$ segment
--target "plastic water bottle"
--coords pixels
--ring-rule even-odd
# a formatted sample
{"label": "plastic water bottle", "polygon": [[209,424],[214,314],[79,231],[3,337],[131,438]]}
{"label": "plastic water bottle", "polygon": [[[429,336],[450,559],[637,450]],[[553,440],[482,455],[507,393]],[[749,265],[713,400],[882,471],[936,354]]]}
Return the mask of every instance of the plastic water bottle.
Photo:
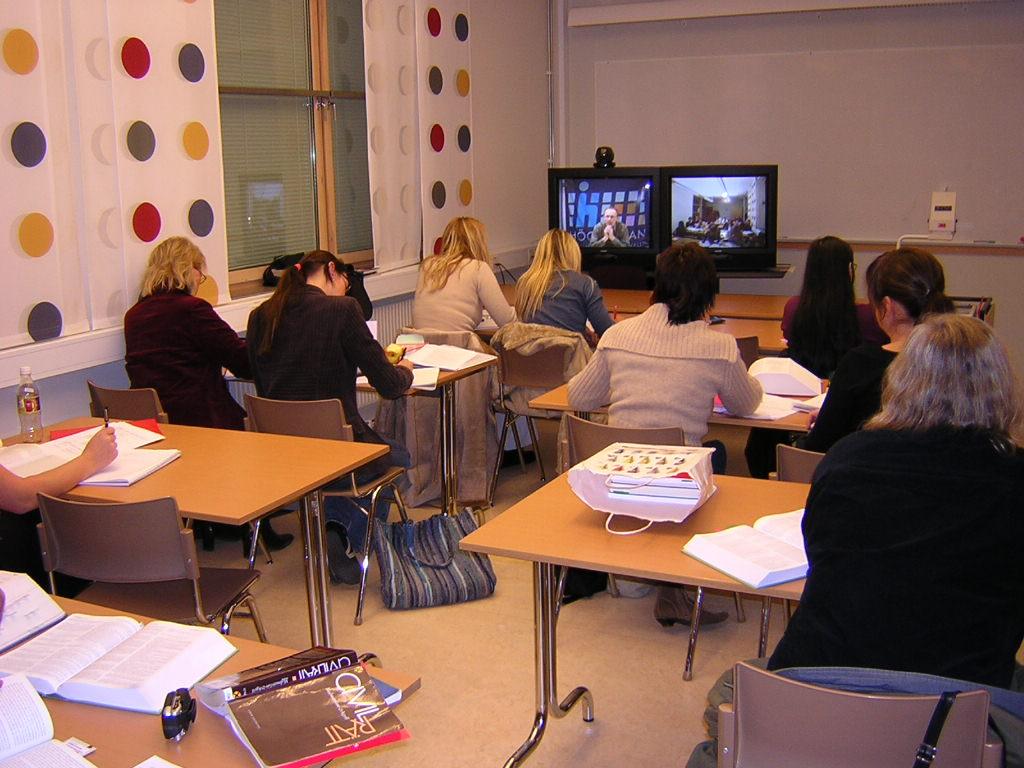
{"label": "plastic water bottle", "polygon": [[31,370],[29,366],[21,366],[20,371],[20,381],[17,391],[17,404],[22,436],[25,442],[36,443],[41,442],[43,434],[41,414],[41,403],[39,391],[31,376]]}

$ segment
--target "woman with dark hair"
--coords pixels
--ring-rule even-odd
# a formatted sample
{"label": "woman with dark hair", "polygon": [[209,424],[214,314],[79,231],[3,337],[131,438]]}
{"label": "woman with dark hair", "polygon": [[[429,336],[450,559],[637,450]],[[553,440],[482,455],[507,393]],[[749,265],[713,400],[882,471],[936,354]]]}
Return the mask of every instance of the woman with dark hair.
{"label": "woman with dark hair", "polygon": [[[347,296],[348,284],[345,264],[328,251],[316,250],[304,256],[294,269],[285,270],[272,297],[250,313],[247,336],[256,389],[260,396],[283,400],[339,399],[357,441],[391,445],[392,453],[357,473],[361,481],[377,476],[388,467],[398,464],[408,465],[408,455],[402,446],[384,440],[361,418],[356,401],[356,369],[360,369],[383,397],[398,398],[412,385],[412,364],[406,360],[392,366],[368,329],[357,300]],[[350,500],[333,496],[327,501],[328,536],[331,576],[335,582],[358,583],[360,567],[350,556],[361,548],[366,532],[366,517]]]}
{"label": "woman with dark hair", "polygon": [[796,443],[803,449],[826,452],[837,440],[858,429],[878,410],[883,376],[886,369],[902,349],[913,328],[928,314],[953,311],[952,301],[944,294],[945,284],[942,265],[930,252],[916,248],[904,247],[883,253],[869,265],[866,276],[869,301],[879,325],[891,341],[880,347],[864,343],[850,350],[840,361],[831,380],[827,397],[807,436]]}
{"label": "woman with dark hair", "polygon": [[[862,343],[879,347],[889,340],[877,324],[871,305],[855,303],[854,287],[855,263],[852,247],[839,237],[827,235],[810,243],[800,295],[789,299],[785,306],[781,325],[782,333],[788,344],[787,355],[820,378],[830,379],[844,354]],[[753,477],[766,478],[775,470],[776,444],[791,442],[795,436],[788,432],[755,427],[750,433],[745,449],[749,472]]]}
{"label": "woman with dark hair", "polygon": [[814,240],[810,245],[800,294],[786,302],[782,320],[782,333],[788,344],[788,356],[821,378],[830,378],[842,356],[862,342],[879,346],[889,341],[875,320],[871,307],[866,304],[856,304],[853,283],[855,265],[852,247],[842,239],[829,235]]}
{"label": "woman with dark hair", "polygon": [[[588,366],[568,383],[568,399],[572,409],[588,411],[610,403],[608,421],[609,425],[639,428],[678,426],[683,429],[687,445],[699,446],[705,437],[716,394],[732,414],[750,415],[762,400],[762,385],[748,374],[733,336],[709,329],[707,319],[715,294],[717,275],[712,257],[696,242],[675,243],[657,257],[652,305],[641,315],[617,323],[604,333]],[[679,586],[661,585],[655,607],[655,616],[661,624],[689,623],[691,601]],[[719,444],[712,459],[714,471],[721,474],[725,469],[724,445]],[[723,620],[726,614],[702,613],[704,623]]]}

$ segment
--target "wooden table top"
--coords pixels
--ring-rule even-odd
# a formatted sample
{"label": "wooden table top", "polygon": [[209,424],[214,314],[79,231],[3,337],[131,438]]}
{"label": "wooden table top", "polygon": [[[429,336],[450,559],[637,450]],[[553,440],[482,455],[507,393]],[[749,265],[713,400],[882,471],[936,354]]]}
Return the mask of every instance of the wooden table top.
{"label": "wooden table top", "polygon": [[[736,294],[717,294],[711,313],[728,318],[756,319],[781,321],[784,307],[790,296]],[[650,304],[651,290],[609,289],[601,289],[605,305],[610,313],[639,314],[646,310]],[[501,288],[508,302],[513,305],[515,298],[515,284],[503,284]]]}
{"label": "wooden table top", "polygon": [[682,548],[693,534],[719,531],[735,525],[750,524],[765,515],[790,511],[804,507],[810,485],[727,476],[714,476],[719,491],[683,523],[656,523],[645,532],[629,536],[610,535],[604,528],[606,514],[593,511],[570,490],[566,475],[561,475],[537,491],[492,519],[462,540],[461,547],[467,550],[531,561],[578,567],[643,578],[799,600],[804,584],[801,580],[759,590],[738,582],[705,564],[682,553]]}
{"label": "wooden table top", "polygon": [[[151,445],[157,449],[178,448],[182,456],[130,487],[78,486],[66,495],[70,498],[89,501],[133,502],[167,496],[175,497],[182,516],[200,520],[238,525],[251,521],[304,495],[388,452],[388,447],[382,445],[164,424],[160,427],[167,439]],[[61,427],[92,426],[101,421],[93,418],[79,418],[57,425]]]}
{"label": "wooden table top", "polygon": [[[184,768],[206,768],[213,766],[252,767],[256,762],[231,730],[227,720],[200,705],[195,723],[180,741],[168,741],[163,738],[159,716],[48,698],[43,698],[53,720],[55,738],[62,740],[75,736],[96,747],[96,752],[87,758],[101,768],[130,768],[154,754]],[[229,640],[239,651],[209,676],[214,677],[248,668],[292,654],[295,650],[229,636]],[[374,668],[372,674],[410,694],[419,687],[420,679],[403,673]],[[79,601],[56,598],[64,611],[97,615],[126,615],[122,612]]]}
{"label": "wooden table top", "polygon": [[[712,424],[778,429],[796,432],[807,432],[810,414],[805,412],[798,412],[777,420],[764,420],[730,416],[713,413],[707,421]],[[568,402],[568,384],[564,384],[528,401],[529,407],[539,410],[545,410],[563,412],[575,412]],[[605,406],[590,412],[595,413],[607,413],[609,407]]]}

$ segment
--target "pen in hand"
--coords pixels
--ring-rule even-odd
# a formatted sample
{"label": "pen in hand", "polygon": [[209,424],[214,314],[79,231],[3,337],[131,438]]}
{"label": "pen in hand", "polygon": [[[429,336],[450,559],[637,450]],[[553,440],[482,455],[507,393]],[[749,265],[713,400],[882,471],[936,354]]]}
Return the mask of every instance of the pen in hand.
{"label": "pen in hand", "polygon": [[109,428],[109,417],[108,408],[104,406],[104,424],[105,428]]}

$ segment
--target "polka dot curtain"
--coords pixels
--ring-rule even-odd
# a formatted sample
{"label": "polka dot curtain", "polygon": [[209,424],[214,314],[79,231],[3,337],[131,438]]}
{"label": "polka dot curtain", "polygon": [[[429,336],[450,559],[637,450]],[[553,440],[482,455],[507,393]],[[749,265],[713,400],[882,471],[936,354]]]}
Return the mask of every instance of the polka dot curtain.
{"label": "polka dot curtain", "polygon": [[108,0],[98,3],[61,3],[55,19],[52,4],[41,0],[0,0],[0,87],[6,149],[0,161],[0,224],[12,233],[12,247],[0,256],[5,263],[4,301],[0,302],[0,348],[120,324],[126,309],[136,300],[141,277],[151,248],[166,236],[183,235],[195,240],[207,256],[213,300],[226,300],[227,266],[212,0]]}
{"label": "polka dot curtain", "polygon": [[[418,262],[421,253],[430,254],[446,223],[455,216],[473,214],[473,204],[470,41],[472,20],[469,2],[388,2],[369,0],[364,4],[364,43],[367,72],[367,109],[370,150],[369,162],[374,243],[377,262],[382,269]],[[418,187],[410,181],[419,178]]]}

